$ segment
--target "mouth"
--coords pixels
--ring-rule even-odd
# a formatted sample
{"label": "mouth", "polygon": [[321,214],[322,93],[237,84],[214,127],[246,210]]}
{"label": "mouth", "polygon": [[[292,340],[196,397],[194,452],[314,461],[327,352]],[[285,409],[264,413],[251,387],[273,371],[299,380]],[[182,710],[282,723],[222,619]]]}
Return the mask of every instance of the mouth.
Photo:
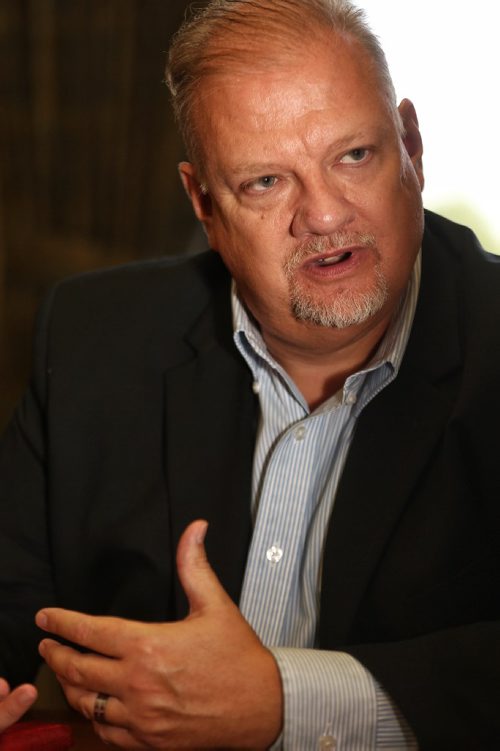
{"label": "mouth", "polygon": [[296,250],[288,259],[284,268],[286,276],[290,279],[299,276],[320,282],[328,283],[335,280],[346,279],[370,263],[370,259],[377,258],[376,242],[373,234],[357,232],[338,232],[326,237],[313,238],[299,246]]}
{"label": "mouth", "polygon": [[337,265],[349,259],[352,255],[352,251],[347,251],[336,255],[326,256],[318,258],[312,261],[313,265],[321,267],[325,267]]}
{"label": "mouth", "polygon": [[340,273],[341,269],[346,269],[354,264],[359,255],[357,252],[358,248],[351,248],[347,249],[338,249],[320,253],[310,256],[303,261],[301,265],[302,271],[311,273],[329,273],[336,274]]}
{"label": "mouth", "polygon": [[328,250],[324,250],[313,255],[310,255],[295,266],[295,272],[292,268],[292,273],[297,273],[302,276],[319,281],[328,282],[343,279],[352,275],[367,259],[366,248],[355,246],[351,246],[348,248],[339,248]]}

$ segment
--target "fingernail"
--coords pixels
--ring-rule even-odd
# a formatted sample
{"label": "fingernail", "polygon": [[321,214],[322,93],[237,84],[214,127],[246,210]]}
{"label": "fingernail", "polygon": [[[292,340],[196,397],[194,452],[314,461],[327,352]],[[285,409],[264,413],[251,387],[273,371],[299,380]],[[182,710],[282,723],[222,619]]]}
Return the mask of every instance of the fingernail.
{"label": "fingernail", "polygon": [[202,528],[201,527],[196,538],[198,545],[203,545],[206,535],[208,527],[208,522],[204,522],[204,524]]}
{"label": "fingernail", "polygon": [[42,611],[40,611],[36,616],[35,620],[37,625],[42,629],[47,629],[48,623],[48,619],[46,614]]}

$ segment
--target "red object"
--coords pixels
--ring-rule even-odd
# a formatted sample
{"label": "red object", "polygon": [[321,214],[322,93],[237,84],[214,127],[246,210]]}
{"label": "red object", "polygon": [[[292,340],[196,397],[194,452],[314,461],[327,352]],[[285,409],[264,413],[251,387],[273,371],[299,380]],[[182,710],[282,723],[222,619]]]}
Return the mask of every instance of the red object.
{"label": "red object", "polygon": [[0,734],[0,751],[66,751],[73,746],[73,735],[70,726],[65,724],[34,721],[22,721],[16,723]]}

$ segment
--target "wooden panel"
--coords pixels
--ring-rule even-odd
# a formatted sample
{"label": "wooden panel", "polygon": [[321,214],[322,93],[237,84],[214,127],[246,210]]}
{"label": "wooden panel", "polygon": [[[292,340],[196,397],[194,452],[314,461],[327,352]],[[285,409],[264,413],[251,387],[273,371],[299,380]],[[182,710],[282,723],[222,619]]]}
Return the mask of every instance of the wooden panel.
{"label": "wooden panel", "polygon": [[176,164],[184,154],[171,114],[168,93],[162,82],[167,42],[185,13],[188,0],[2,0],[0,5],[0,338],[0,398],[0,425],[4,423],[27,378],[33,315],[43,294],[55,280],[79,271],[145,257],[182,253],[190,243],[195,224],[177,175]]}

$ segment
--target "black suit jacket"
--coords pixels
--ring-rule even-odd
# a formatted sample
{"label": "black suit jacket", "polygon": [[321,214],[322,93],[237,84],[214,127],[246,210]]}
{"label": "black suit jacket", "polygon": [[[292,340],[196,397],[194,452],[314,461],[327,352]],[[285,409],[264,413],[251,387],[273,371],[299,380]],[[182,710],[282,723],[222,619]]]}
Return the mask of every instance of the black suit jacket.
{"label": "black suit jacket", "polygon": [[[252,391],[250,374],[232,341],[228,275],[216,254],[206,253],[184,262],[156,261],[78,277],[55,288],[39,318],[33,381],[3,440],[0,458],[0,671],[15,682],[30,678],[37,662],[33,612],[49,603],[94,613],[110,613],[143,620],[182,618],[187,604],[175,576],[174,551],[183,528],[196,517],[210,520],[207,553],[226,590],[238,601],[251,532],[250,487],[258,404]],[[500,423],[500,263],[480,250],[471,232],[435,216],[426,215],[421,293],[409,343],[398,378],[367,406],[360,418],[335,502],[324,559],[318,646],[350,652],[368,667],[398,703],[417,735],[422,749],[496,749],[500,747],[499,692],[500,666],[499,589],[500,471],[497,435]]]}

